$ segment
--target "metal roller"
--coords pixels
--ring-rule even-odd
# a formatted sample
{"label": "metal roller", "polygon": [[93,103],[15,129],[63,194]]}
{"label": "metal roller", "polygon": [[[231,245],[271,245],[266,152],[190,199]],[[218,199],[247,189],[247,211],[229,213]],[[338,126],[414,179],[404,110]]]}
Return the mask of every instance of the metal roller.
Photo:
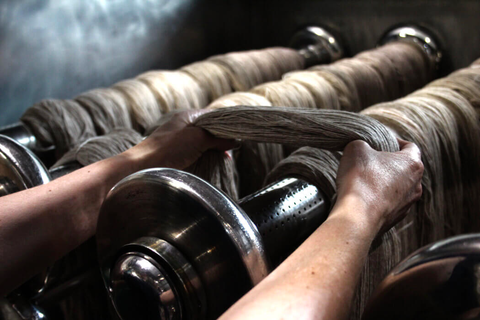
{"label": "metal roller", "polygon": [[[344,51],[340,43],[338,38],[322,27],[314,26],[310,26],[296,33],[292,38],[290,47],[297,49],[300,54],[304,57],[306,67],[318,64],[323,64],[335,61],[343,57]],[[0,129],[0,134],[8,136],[34,152],[43,160],[52,158],[54,150],[54,146],[50,146],[46,148],[39,145],[36,138],[31,132],[25,124],[20,121]]]}
{"label": "metal roller", "polygon": [[394,320],[398,319],[447,320],[457,319],[467,320],[480,319],[480,234],[471,234],[454,237],[434,243],[420,249],[408,257],[392,270],[378,287],[368,303],[362,319],[366,320],[389,319]]}
{"label": "metal roller", "polygon": [[97,231],[97,252],[105,285],[118,316],[122,319],[215,319],[251,288],[258,283],[305,240],[328,217],[329,205],[321,191],[314,186],[296,178],[288,178],[273,184],[247,197],[236,203],[210,184],[191,174],[173,169],[149,169],[133,174],[119,182],[108,194],[100,212]]}

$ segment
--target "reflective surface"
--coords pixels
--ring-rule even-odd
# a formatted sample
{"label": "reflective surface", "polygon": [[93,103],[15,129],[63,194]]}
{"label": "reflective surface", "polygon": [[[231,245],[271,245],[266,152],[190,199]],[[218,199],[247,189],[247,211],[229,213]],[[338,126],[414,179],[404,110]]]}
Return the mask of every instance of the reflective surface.
{"label": "reflective surface", "polygon": [[[29,150],[12,139],[2,135],[0,135],[0,177],[11,184],[12,183],[20,190],[30,188],[47,183],[51,180],[50,176],[47,170],[37,157]],[[4,191],[8,189],[1,189]]]}
{"label": "reflective surface", "polygon": [[413,25],[406,25],[394,29],[386,33],[381,39],[380,44],[385,44],[394,41],[399,41],[412,42],[418,44],[424,51],[431,60],[437,64],[440,62],[442,55],[438,44],[431,32]]}
{"label": "reflective surface", "polygon": [[[136,173],[119,182],[109,193],[102,207],[98,221],[97,238],[98,255],[106,285],[109,286],[109,277],[111,269],[125,245],[133,243],[142,237],[150,237],[163,240],[175,247],[193,268],[198,275],[205,292],[206,304],[205,317],[209,319],[216,318],[254,285],[264,278],[270,270],[264,251],[262,241],[257,229],[245,213],[234,203],[222,193],[204,181],[190,174],[172,169],[151,169]],[[191,319],[193,315],[185,315],[183,319]]]}
{"label": "reflective surface", "polygon": [[309,26],[294,34],[290,43],[290,47],[298,49],[300,53],[305,59],[305,67],[309,67],[314,65],[333,62],[343,57],[344,53],[343,47],[339,42],[338,38],[324,28],[316,26]]}
{"label": "reflective surface", "polygon": [[[159,319],[213,319],[225,310],[271,271],[268,265],[276,266],[306,239],[328,216],[328,205],[322,193],[315,187],[299,179],[289,178],[273,184],[241,200],[239,206],[207,183],[192,175],[174,169],[152,169],[133,174],[116,185],[108,195],[100,213],[97,235],[98,251],[105,283],[117,312],[123,320],[140,318]],[[161,300],[166,294],[167,302]]]}
{"label": "reflective surface", "polygon": [[241,200],[239,204],[252,220],[257,227],[262,237],[266,252],[273,267],[277,266],[287,257],[314,231],[318,228],[328,216],[329,212],[329,205],[321,191],[314,186],[302,180],[295,178],[288,178],[281,181],[274,183],[251,195]]}
{"label": "reflective surface", "polygon": [[418,319],[427,320],[458,319],[467,320],[480,319],[480,234],[473,234],[454,237],[434,243],[419,250],[408,257],[397,266],[384,280],[379,286],[369,302],[362,319],[366,320],[387,319]]}

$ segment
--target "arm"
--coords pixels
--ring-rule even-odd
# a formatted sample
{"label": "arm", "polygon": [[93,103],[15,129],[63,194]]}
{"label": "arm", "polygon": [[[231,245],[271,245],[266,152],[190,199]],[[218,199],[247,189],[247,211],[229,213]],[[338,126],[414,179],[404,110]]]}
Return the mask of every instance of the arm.
{"label": "arm", "polygon": [[423,169],[418,148],[413,144],[400,141],[402,151],[395,153],[376,152],[363,142],[355,141],[347,146],[341,160],[337,178],[338,199],[327,220],[288,258],[275,270],[241,299],[221,317],[225,319],[346,319],[349,314],[351,301],[371,244],[375,237],[391,227],[405,215],[410,205],[420,198]]}
{"label": "arm", "polygon": [[109,190],[120,180],[130,174],[143,169],[154,167],[169,167],[182,169],[190,165],[205,151],[212,148],[226,150],[232,147],[232,141],[215,138],[202,129],[188,125],[202,112],[178,113],[167,123],[158,129],[140,144],[121,154],[93,164],[44,185],[33,188],[0,198],[0,296],[4,295],[94,235],[100,206]]}

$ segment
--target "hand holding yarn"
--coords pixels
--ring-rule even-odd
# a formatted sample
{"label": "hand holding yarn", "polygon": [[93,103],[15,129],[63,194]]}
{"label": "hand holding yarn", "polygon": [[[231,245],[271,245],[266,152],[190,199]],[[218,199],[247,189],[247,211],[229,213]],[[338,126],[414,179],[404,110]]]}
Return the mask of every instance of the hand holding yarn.
{"label": "hand holding yarn", "polygon": [[[367,209],[366,212],[372,213],[367,217],[354,217],[354,219],[367,223],[374,228],[378,235],[388,230],[400,220],[404,218],[408,210],[415,201],[419,200],[422,193],[421,181],[424,169],[419,149],[415,144],[398,139],[401,150],[396,153],[375,151],[365,142],[359,140],[348,143],[341,159],[337,175],[337,192],[338,198],[337,203],[349,202]],[[355,211],[349,214],[355,215]]]}
{"label": "hand holding yarn", "polygon": [[194,111],[185,111],[172,114],[171,118],[150,134],[146,139],[136,146],[126,151],[124,154],[133,160],[138,170],[155,167],[167,167],[180,169],[184,169],[192,164],[206,151],[210,149],[225,150],[232,149],[236,144],[234,140],[216,138],[205,130],[191,125],[193,121],[209,110],[196,110]]}

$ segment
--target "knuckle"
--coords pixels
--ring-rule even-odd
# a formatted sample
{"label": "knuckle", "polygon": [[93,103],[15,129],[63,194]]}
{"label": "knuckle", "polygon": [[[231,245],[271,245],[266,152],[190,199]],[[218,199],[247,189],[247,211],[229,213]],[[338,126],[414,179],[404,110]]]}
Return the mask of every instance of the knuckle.
{"label": "knuckle", "polygon": [[345,152],[350,152],[361,153],[365,152],[370,148],[367,142],[366,142],[362,140],[355,140],[351,142],[347,144],[347,145],[345,148]]}
{"label": "knuckle", "polygon": [[422,161],[419,159],[413,159],[409,161],[409,168],[412,172],[416,173],[423,174],[424,169],[424,165]]}

